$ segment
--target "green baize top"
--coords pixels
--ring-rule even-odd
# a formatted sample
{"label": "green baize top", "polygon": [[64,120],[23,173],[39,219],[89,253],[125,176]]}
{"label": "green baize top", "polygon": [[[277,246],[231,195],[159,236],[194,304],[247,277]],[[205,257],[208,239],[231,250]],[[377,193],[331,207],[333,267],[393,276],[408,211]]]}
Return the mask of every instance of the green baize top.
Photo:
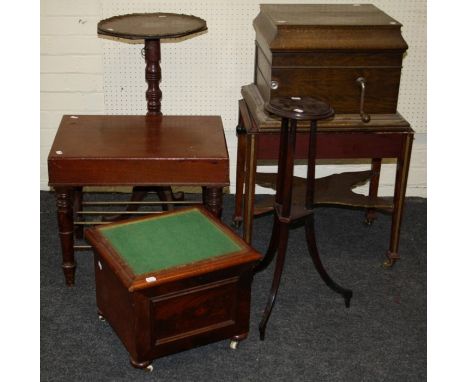
{"label": "green baize top", "polygon": [[125,223],[113,226],[99,228],[100,232],[108,241],[132,270],[135,275],[139,275],[170,268],[180,266],[234,252],[240,251],[242,247],[227,235],[214,223],[198,210],[194,209],[178,213],[158,216],[148,219]]}

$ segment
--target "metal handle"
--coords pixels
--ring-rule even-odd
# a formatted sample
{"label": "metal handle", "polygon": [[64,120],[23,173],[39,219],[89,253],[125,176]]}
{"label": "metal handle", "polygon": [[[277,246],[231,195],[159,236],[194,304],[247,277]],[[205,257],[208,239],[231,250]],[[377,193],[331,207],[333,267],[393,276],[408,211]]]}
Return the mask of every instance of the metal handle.
{"label": "metal handle", "polygon": [[359,77],[355,80],[359,85],[361,89],[360,106],[360,111],[361,119],[364,123],[368,123],[371,119],[370,115],[364,112],[365,88],[366,90],[366,79],[363,77]]}
{"label": "metal handle", "polygon": [[272,80],[270,84],[271,89],[274,90],[278,89],[279,85],[279,82],[274,80]]}

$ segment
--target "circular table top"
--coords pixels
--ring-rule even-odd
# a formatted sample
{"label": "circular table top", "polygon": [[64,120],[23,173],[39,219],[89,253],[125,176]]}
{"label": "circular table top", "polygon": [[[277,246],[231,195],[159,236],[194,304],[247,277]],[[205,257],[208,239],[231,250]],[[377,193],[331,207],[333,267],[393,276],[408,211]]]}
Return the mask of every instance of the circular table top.
{"label": "circular table top", "polygon": [[189,15],[169,13],[137,13],[115,16],[98,22],[98,34],[130,39],[150,39],[173,38],[185,36],[202,31],[207,30],[206,21],[195,16]]}
{"label": "circular table top", "polygon": [[304,97],[278,97],[271,99],[269,103],[264,107],[267,111],[278,116],[288,118],[299,120],[321,120],[334,116],[334,111],[329,104],[321,100],[311,97],[306,96]]}

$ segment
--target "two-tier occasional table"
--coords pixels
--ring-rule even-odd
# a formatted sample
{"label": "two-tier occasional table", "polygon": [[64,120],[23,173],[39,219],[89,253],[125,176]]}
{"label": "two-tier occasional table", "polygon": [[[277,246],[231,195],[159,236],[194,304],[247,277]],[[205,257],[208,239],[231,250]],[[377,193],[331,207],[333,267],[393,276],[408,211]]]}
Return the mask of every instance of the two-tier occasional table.
{"label": "two-tier occasional table", "polygon": [[62,265],[67,285],[73,285],[76,265],[74,254],[74,217],[80,214],[72,200],[76,190],[85,186],[149,186],[154,185],[201,186],[203,191],[203,200],[205,207],[215,215],[220,216],[222,205],[222,189],[229,184],[229,160],[221,118],[217,116],[173,116],[151,115],[147,116],[93,115],[64,115],[58,130],[48,158],[49,185],[54,187],[56,193],[59,229],[63,260]]}

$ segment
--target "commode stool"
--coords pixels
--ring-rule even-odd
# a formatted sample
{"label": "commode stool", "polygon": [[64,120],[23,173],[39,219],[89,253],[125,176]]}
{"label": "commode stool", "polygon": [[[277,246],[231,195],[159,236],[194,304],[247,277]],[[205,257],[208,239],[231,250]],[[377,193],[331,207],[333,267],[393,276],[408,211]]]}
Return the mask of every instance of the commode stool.
{"label": "commode stool", "polygon": [[[282,118],[280,137],[280,144],[274,213],[274,222],[270,242],[266,253],[262,261],[255,271],[261,271],[267,267],[277,252],[276,264],[270,293],[259,328],[261,340],[264,340],[266,326],[275,302],[277,293],[279,287],[286,254],[290,224],[299,219],[305,219],[305,228],[308,248],[314,264],[321,277],[330,288],[344,296],[346,306],[349,307],[352,291],[341,287],[332,280],[321,263],[315,239],[314,216],[315,165],[316,157],[316,143],[317,121],[329,118],[334,115],[333,109],[326,103],[311,97],[282,97],[273,99],[265,107],[267,111]],[[293,176],[296,140],[297,120],[310,120],[309,146],[306,195],[304,203],[294,205],[292,197]]]}
{"label": "commode stool", "polygon": [[151,362],[155,358],[224,339],[231,339],[231,348],[237,347],[237,343],[247,337],[249,329],[251,287],[253,271],[261,256],[211,214],[200,207],[190,207],[154,216],[126,220],[86,230],[85,235],[93,247],[95,256],[96,295],[98,314],[110,324],[130,354],[130,361],[134,367],[152,370]]}

